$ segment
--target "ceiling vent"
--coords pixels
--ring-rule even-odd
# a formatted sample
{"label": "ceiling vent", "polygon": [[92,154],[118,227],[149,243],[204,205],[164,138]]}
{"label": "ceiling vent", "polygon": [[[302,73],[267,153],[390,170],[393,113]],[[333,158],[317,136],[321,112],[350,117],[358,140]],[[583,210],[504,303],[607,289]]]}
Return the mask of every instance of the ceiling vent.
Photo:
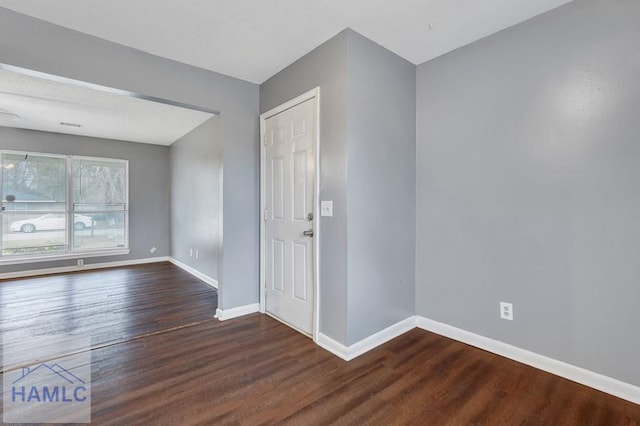
{"label": "ceiling vent", "polygon": [[64,126],[71,127],[81,128],[82,126],[81,124],[68,122],[60,122],[60,125]]}

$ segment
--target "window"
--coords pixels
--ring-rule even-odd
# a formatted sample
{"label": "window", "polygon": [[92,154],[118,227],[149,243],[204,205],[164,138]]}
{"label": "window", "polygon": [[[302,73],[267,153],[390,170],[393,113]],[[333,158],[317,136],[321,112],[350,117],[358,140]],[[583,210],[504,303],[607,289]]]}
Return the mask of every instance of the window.
{"label": "window", "polygon": [[128,250],[128,162],[124,160],[1,151],[2,237],[0,241],[0,261],[48,259],[52,257],[73,257],[91,255],[101,255]]}
{"label": "window", "polygon": [[[125,161],[87,158],[74,158],[72,161],[74,230],[73,247],[74,251],[121,248],[126,247],[127,239],[125,233],[126,227],[127,169]],[[91,227],[85,226],[85,217],[92,221]]]}

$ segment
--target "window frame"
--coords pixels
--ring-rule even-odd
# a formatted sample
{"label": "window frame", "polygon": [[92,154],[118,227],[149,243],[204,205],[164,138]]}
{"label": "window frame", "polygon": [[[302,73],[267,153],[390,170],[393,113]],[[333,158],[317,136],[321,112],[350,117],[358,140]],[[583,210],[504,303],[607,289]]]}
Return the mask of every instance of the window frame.
{"label": "window frame", "polygon": [[[66,219],[65,242],[65,251],[54,254],[2,255],[3,237],[0,241],[0,265],[32,263],[60,260],[123,255],[130,253],[130,230],[129,226],[130,204],[130,179],[129,160],[118,158],[58,154],[29,151],[0,149],[0,159],[4,154],[40,156],[65,159],[65,165],[66,169],[65,182],[66,197],[64,210],[53,211],[45,210],[37,211],[43,215],[53,213],[64,214]],[[124,206],[123,210],[111,211],[124,214],[124,247],[106,248],[101,248],[93,250],[81,249],[76,249],[74,242],[74,223],[75,215],[74,194],[73,160],[101,161],[105,162],[122,163],[125,169]],[[3,173],[0,173],[0,194],[4,195]],[[1,211],[0,217],[4,216],[5,212]],[[91,210],[92,215],[97,213]],[[5,203],[3,198],[0,203]]]}
{"label": "window frame", "polygon": [[[67,178],[69,182],[68,189],[68,204],[69,210],[67,220],[73,219],[67,229],[69,241],[68,246],[70,253],[76,253],[81,254],[97,252],[102,253],[106,251],[110,252],[116,250],[129,250],[129,210],[130,206],[129,199],[129,161],[125,160],[103,157],[79,156],[70,155],[67,165]],[[79,250],[75,248],[74,232],[75,214],[83,214],[83,211],[75,211],[76,204],[74,199],[75,189],[75,177],[73,174],[73,162],[76,160],[98,161],[116,163],[123,163],[125,171],[124,204],[123,210],[92,210],[84,211],[84,213],[93,214],[118,213],[124,213],[124,247],[120,248],[105,248],[93,250]]]}

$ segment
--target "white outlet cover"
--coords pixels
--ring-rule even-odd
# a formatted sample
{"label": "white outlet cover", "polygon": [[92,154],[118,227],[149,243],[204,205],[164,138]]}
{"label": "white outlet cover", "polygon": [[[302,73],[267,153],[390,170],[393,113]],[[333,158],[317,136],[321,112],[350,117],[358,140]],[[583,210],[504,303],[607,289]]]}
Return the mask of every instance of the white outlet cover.
{"label": "white outlet cover", "polygon": [[320,211],[321,216],[328,217],[332,217],[333,215],[333,205],[332,201],[321,201],[321,213]]}
{"label": "white outlet cover", "polygon": [[511,303],[504,302],[500,302],[500,318],[503,319],[508,320],[512,320],[514,319],[513,314],[513,304]]}

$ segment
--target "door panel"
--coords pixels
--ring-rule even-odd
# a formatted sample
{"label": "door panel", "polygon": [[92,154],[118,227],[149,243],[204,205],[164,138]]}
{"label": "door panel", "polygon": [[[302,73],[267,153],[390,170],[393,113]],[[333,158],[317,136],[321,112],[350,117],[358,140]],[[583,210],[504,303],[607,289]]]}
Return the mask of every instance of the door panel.
{"label": "door panel", "polygon": [[285,191],[284,182],[284,157],[277,157],[272,159],[272,174],[273,178],[272,191],[272,220],[280,220],[284,219],[284,195]]}
{"label": "door panel", "polygon": [[294,242],[293,245],[293,291],[294,297],[304,302],[307,300],[307,285],[306,281],[307,275],[306,273],[308,268],[306,263],[307,257],[307,247],[305,243]]}
{"label": "door panel", "polygon": [[297,152],[293,154],[293,170],[294,176],[293,183],[294,187],[293,192],[293,219],[297,221],[306,221],[308,210],[306,199],[306,192],[307,156],[307,152]]}
{"label": "door panel", "polygon": [[303,332],[311,335],[313,328],[314,298],[314,253],[313,236],[305,235],[305,231],[314,230],[313,219],[314,201],[316,110],[315,99],[310,99],[265,120],[265,205],[267,209],[265,216],[265,251],[266,311]]}
{"label": "door panel", "polygon": [[274,239],[272,242],[273,252],[272,258],[272,262],[273,278],[272,276],[273,290],[279,291],[283,293],[285,291],[284,280],[284,245],[285,247],[284,241]]}

